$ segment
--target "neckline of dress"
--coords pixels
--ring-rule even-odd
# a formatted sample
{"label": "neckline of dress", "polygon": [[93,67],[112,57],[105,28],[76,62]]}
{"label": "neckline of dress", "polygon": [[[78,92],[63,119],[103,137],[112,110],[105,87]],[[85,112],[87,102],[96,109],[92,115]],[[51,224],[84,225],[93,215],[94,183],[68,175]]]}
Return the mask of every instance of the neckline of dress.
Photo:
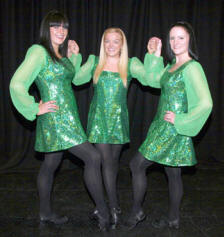
{"label": "neckline of dress", "polygon": [[120,72],[116,72],[105,70],[101,71],[103,72],[110,73],[118,73]]}
{"label": "neckline of dress", "polygon": [[[171,72],[168,70],[167,69],[168,73],[170,73],[171,74],[176,72],[180,70],[183,66],[185,66],[192,61],[194,61],[194,59],[191,59],[187,61],[180,66],[178,68]],[[169,68],[170,69],[173,64],[171,64]]]}

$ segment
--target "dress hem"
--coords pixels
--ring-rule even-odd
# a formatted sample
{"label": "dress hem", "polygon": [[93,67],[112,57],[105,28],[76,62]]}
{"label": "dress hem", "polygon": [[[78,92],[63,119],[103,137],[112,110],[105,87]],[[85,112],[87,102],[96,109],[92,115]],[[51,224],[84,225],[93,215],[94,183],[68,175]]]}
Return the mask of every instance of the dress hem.
{"label": "dress hem", "polygon": [[139,151],[145,159],[146,159],[153,162],[166,166],[179,167],[194,166],[199,162],[196,161],[195,163],[189,164],[170,164],[161,162],[157,160],[155,160],[145,157],[141,151]]}
{"label": "dress hem", "polygon": [[68,147],[60,148],[62,149],[48,150],[49,151],[43,150],[39,150],[35,148],[35,151],[38,152],[44,153],[53,152],[62,151],[67,150],[75,146],[80,145],[88,141],[87,139],[85,140],[84,140],[78,143],[74,143],[73,146],[71,143]]}
{"label": "dress hem", "polygon": [[92,141],[89,139],[87,140],[91,143],[98,144],[125,144],[130,143],[130,140],[123,142],[115,142],[117,143],[114,142],[102,141],[103,142],[99,141]]}

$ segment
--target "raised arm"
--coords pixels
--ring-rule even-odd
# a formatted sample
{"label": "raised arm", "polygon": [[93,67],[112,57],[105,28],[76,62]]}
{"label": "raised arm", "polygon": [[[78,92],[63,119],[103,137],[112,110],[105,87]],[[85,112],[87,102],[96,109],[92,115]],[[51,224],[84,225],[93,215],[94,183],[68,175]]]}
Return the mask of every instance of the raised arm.
{"label": "raised arm", "polygon": [[[75,72],[77,72],[79,69],[82,61],[82,57],[80,53],[79,55],[79,47],[75,40],[69,40],[68,43],[68,47],[67,56],[72,63],[75,68]],[[73,81],[75,77],[76,76],[74,76]]]}
{"label": "raised arm", "polygon": [[93,75],[93,70],[95,63],[95,58],[97,58],[93,55],[90,55],[86,63],[82,65],[76,73],[74,80],[73,78],[73,83],[76,85],[81,85],[86,83],[90,81]]}
{"label": "raised arm", "polygon": [[45,63],[46,53],[44,48],[38,45],[32,45],[27,52],[25,59],[16,71],[13,76],[10,83],[10,93],[13,103],[16,108],[26,119],[30,120],[34,120],[39,110],[38,106],[39,104],[35,102],[34,97],[29,94],[29,89],[36,77]]}
{"label": "raised arm", "polygon": [[188,112],[181,114],[176,114],[175,117],[174,125],[178,133],[183,135],[192,136],[197,135],[203,126],[211,112],[213,104],[210,92],[208,86],[205,74],[201,66],[198,62],[191,62],[184,70],[185,84],[187,93],[188,105]]}
{"label": "raised arm", "polygon": [[160,80],[162,76],[166,69],[165,67],[164,69],[163,59],[162,57],[158,57],[153,54],[148,54],[148,52],[145,56],[144,62],[144,66],[146,71],[146,76],[145,78],[147,85],[152,86],[150,87],[160,88]]}
{"label": "raised arm", "polygon": [[134,57],[132,59],[131,57],[130,66],[130,72],[132,77],[137,79],[141,84],[146,86],[147,84],[145,80],[145,78],[146,74],[145,69],[143,64],[138,58]]}
{"label": "raised arm", "polygon": [[163,59],[160,55],[161,55],[161,50],[162,44],[160,39],[156,37],[151,37],[153,38],[150,38],[147,46],[148,52],[145,56],[144,62],[144,66],[146,71],[146,75],[145,79],[147,84],[151,86],[151,87],[160,88],[160,79],[165,70],[164,68]]}

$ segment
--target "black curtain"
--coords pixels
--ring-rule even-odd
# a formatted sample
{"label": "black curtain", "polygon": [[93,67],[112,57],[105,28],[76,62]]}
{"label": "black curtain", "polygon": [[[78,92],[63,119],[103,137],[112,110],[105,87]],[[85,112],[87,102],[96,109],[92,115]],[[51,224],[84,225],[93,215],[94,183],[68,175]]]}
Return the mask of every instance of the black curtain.
{"label": "black curtain", "polygon": [[[98,55],[102,33],[108,27],[115,26],[123,29],[127,37],[130,57],[137,56],[142,61],[146,52],[146,47],[149,37],[154,36],[161,37],[164,42],[169,26],[176,21],[182,20],[190,22],[195,30],[196,34],[200,58],[200,62],[205,70],[213,99],[214,105],[212,114],[200,134],[194,139],[197,156],[199,162],[207,161],[211,162],[224,161],[223,155],[224,149],[224,125],[223,118],[224,114],[223,97],[224,85],[223,81],[224,77],[224,39],[224,0],[218,0],[131,0],[56,0],[52,1],[38,0],[9,0],[0,2],[0,169],[3,171],[14,168],[33,168],[39,166],[41,154],[37,154],[34,150],[35,130],[35,122],[26,121],[13,107],[9,94],[9,85],[12,75],[23,60],[27,50],[31,45],[38,42],[39,29],[42,18],[49,10],[56,9],[66,13],[70,22],[70,38],[76,40],[79,45],[84,63],[90,53]],[[124,149],[122,162],[127,164],[133,154],[145,138],[150,124],[156,111],[160,91],[155,89],[141,86],[137,81],[133,80],[129,89],[128,100],[128,105],[130,117],[130,126],[131,144]],[[91,83],[80,87],[73,87],[77,99],[80,115],[84,128],[86,128],[88,110],[93,91]],[[30,92],[38,99],[38,94],[35,86],[31,86]]]}

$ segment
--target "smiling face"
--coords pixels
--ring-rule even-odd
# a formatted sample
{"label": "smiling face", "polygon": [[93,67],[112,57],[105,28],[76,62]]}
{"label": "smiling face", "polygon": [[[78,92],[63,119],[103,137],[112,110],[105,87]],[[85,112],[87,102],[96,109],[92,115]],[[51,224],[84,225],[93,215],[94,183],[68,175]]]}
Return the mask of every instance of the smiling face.
{"label": "smiling face", "polygon": [[62,26],[64,25],[60,25],[58,26],[54,26],[50,27],[50,37],[52,45],[54,48],[57,47],[63,43],[66,38],[68,34],[68,29],[64,27]]}
{"label": "smiling face", "polygon": [[170,31],[169,36],[169,40],[170,46],[172,50],[175,55],[175,56],[188,55],[189,55],[189,38],[190,38],[188,33],[183,27],[179,26],[174,26]]}
{"label": "smiling face", "polygon": [[106,56],[115,57],[119,57],[120,55],[121,49],[123,44],[122,40],[122,36],[119,33],[115,32],[107,32],[104,38],[104,48],[106,55]]}

